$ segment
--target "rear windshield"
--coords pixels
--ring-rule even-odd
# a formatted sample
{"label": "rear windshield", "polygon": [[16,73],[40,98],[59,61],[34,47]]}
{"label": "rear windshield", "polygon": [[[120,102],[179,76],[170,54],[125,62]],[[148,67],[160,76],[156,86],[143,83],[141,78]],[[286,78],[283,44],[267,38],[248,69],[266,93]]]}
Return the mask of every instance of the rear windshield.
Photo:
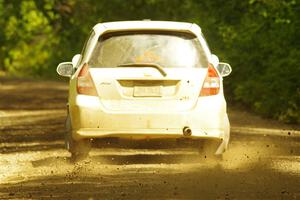
{"label": "rear windshield", "polygon": [[131,63],[153,63],[165,68],[206,68],[208,65],[208,60],[196,36],[187,33],[173,32],[115,32],[111,33],[105,34],[100,37],[96,46],[93,51],[91,58],[89,62],[90,67],[94,67],[98,68],[105,67],[116,67],[121,65]]}

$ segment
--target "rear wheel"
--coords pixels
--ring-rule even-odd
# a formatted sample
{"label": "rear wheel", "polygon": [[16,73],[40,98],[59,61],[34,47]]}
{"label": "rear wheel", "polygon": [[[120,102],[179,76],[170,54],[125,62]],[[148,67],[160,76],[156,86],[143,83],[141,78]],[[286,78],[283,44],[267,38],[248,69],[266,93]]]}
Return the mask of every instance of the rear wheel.
{"label": "rear wheel", "polygon": [[199,154],[201,159],[216,160],[222,160],[223,158],[223,154],[216,154],[217,149],[220,144],[219,142],[213,141],[200,141],[199,144]]}
{"label": "rear wheel", "polygon": [[78,161],[82,160],[88,157],[89,152],[91,148],[90,141],[88,140],[83,140],[77,141],[73,140],[72,143],[74,144],[70,145],[69,153],[70,151],[71,155],[71,161],[75,162]]}
{"label": "rear wheel", "polygon": [[86,140],[74,140],[72,136],[72,127],[70,118],[68,115],[66,122],[66,127],[67,131],[65,137],[65,145],[67,149],[71,154],[71,161],[77,161],[85,159],[88,155],[91,148],[91,144],[90,140],[84,139]]}

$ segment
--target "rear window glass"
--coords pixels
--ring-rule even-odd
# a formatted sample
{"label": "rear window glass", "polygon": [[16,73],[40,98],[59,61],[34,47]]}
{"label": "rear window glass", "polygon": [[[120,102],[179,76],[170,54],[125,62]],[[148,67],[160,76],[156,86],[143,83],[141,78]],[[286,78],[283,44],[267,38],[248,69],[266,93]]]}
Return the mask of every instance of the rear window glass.
{"label": "rear window glass", "polygon": [[89,61],[90,67],[116,67],[123,64],[132,63],[151,63],[159,65],[165,68],[206,68],[208,65],[208,60],[196,36],[188,33],[174,32],[138,32],[114,32],[105,34],[100,37]]}

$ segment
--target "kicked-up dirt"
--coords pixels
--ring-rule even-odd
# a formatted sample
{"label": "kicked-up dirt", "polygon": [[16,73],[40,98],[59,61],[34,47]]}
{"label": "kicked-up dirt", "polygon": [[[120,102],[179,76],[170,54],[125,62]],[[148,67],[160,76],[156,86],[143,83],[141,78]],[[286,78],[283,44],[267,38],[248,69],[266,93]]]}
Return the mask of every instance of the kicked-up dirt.
{"label": "kicked-up dirt", "polygon": [[197,149],[187,144],[180,145],[162,141],[151,143],[145,141],[137,145],[119,143],[115,141],[107,141],[92,150],[88,158],[76,163],[70,162],[70,155],[64,148],[64,122],[66,114],[67,84],[62,82],[0,79],[0,199],[146,199],[212,199],[216,200],[253,199],[291,199],[300,200],[300,141],[299,126],[290,126],[270,120],[266,120],[235,108],[229,108],[229,115],[233,126],[230,147],[221,160],[200,157]]}

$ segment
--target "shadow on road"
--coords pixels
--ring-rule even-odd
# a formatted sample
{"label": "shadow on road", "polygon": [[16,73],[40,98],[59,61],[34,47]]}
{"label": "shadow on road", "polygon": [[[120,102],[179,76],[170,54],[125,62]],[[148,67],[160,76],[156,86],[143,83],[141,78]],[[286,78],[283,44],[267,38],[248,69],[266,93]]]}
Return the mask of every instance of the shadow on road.
{"label": "shadow on road", "polygon": [[[62,150],[60,145],[55,146],[47,145],[48,153],[40,158],[29,160],[30,166],[23,170],[25,174],[27,169],[38,173],[23,180],[0,185],[0,199],[20,198],[37,199],[145,199],[216,199],[220,200],[237,199],[271,199],[296,200],[300,198],[299,183],[300,185],[299,171],[291,169],[295,163],[289,162],[300,155],[299,149],[300,145],[299,139],[291,138],[284,139],[268,137],[257,137],[241,138],[233,136],[230,149],[224,156],[224,161],[218,161],[199,158],[197,150],[190,148],[175,148],[171,144],[170,148],[148,149],[138,145],[138,148],[130,148],[126,149],[122,146],[118,149],[116,144],[106,148],[97,148],[92,151],[89,158],[76,164],[70,163],[69,154]],[[291,153],[290,148],[296,150]]]}
{"label": "shadow on road", "polygon": [[[162,155],[124,156],[107,155],[101,158],[114,157],[116,161],[111,164],[123,164],[127,162],[139,165],[134,168],[127,165],[114,167],[108,162],[105,166],[93,161],[99,159],[92,157],[92,162],[84,162],[74,165],[72,170],[60,175],[55,174],[44,176],[14,184],[8,184],[0,186],[0,198],[7,194],[7,199],[12,198],[36,198],[49,199],[53,198],[60,199],[145,199],[237,199],[298,199],[300,194],[298,186],[299,182],[299,176],[293,174],[280,172],[272,169],[270,162],[266,161],[251,163],[241,169],[234,169],[226,168],[226,165],[218,164],[213,165],[205,162],[196,164],[188,162],[175,162],[183,155],[169,156]],[[63,158],[50,158],[34,162],[33,165],[37,169],[48,162],[52,163],[57,161],[61,166],[65,161],[65,166],[68,162]],[[165,159],[174,160],[170,162],[164,162]],[[151,162],[144,161],[149,158]],[[193,159],[194,155],[189,158]]]}
{"label": "shadow on road", "polygon": [[0,110],[33,110],[56,109],[62,109],[66,107],[68,92],[67,84],[61,83],[62,82],[44,81],[26,80],[10,79],[4,80],[1,77],[0,82]]}
{"label": "shadow on road", "polygon": [[22,116],[17,119],[12,123],[10,123],[10,119],[3,119],[0,124],[7,123],[4,125],[0,126],[0,153],[20,153],[26,151],[31,151],[46,150],[58,148],[63,148],[63,140],[65,132],[64,122],[65,118],[65,114],[48,114],[46,115],[38,115],[34,117],[30,116],[31,115]]}
{"label": "shadow on road", "polygon": [[[218,161],[208,158],[200,158],[195,145],[191,143],[183,145],[177,143],[159,142],[155,145],[149,141],[120,143],[116,141],[100,143],[98,147],[92,150],[89,158],[74,164],[70,162],[70,154],[63,147],[64,124],[65,118],[65,105],[67,97],[67,89],[66,84],[51,82],[19,81],[7,81],[1,85],[0,110],[0,154],[0,199],[122,199],[211,199],[215,200],[266,199],[300,200],[300,141],[300,137],[283,136],[245,135],[237,133],[232,134],[230,148],[224,155],[223,161]],[[235,117],[240,118],[240,112]]]}

